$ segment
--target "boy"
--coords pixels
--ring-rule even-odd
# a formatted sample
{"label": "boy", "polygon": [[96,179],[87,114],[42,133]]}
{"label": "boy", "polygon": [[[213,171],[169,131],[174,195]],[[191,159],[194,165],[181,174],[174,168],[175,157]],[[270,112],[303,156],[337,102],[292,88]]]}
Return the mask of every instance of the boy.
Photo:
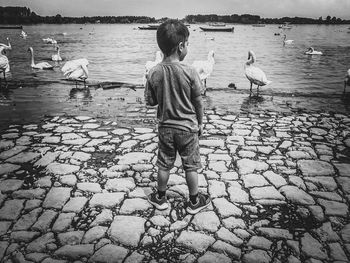
{"label": "boy", "polygon": [[160,25],[157,31],[157,43],[164,55],[163,61],[151,69],[147,77],[147,81],[145,89],[145,97],[146,105],[154,106],[158,104],[157,117],[159,121],[158,130],[159,145],[157,164],[158,168],[157,187],[157,193],[149,194],[148,201],[158,209],[163,210],[168,208],[168,203],[165,194],[170,171],[173,167],[176,157],[176,151],[181,156],[182,164],[185,171],[186,179],[189,190],[189,201],[186,209],[188,213],[195,214],[210,204],[210,196],[198,193],[198,177],[197,170],[201,168],[199,149],[199,137],[203,131],[202,120],[203,122],[203,104],[201,96],[201,82],[197,73],[193,67],[180,63],[187,55],[187,51],[189,32],[186,26],[178,20],[168,20]]}

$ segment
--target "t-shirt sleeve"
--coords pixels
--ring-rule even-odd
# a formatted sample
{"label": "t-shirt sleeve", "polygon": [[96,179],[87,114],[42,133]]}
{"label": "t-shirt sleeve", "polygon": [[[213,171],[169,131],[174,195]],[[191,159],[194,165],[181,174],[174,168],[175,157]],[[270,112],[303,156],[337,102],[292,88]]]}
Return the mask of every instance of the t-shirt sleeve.
{"label": "t-shirt sleeve", "polygon": [[201,95],[201,90],[203,89],[202,85],[203,85],[200,79],[199,75],[195,69],[193,67],[192,69],[192,77],[193,77],[192,81],[192,85],[191,98],[193,99]]}

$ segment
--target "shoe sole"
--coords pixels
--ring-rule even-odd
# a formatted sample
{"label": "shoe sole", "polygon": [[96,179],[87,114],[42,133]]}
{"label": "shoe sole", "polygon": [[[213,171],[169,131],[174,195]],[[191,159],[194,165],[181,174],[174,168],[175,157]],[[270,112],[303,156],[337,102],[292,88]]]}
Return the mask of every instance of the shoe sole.
{"label": "shoe sole", "polygon": [[203,209],[209,206],[210,202],[204,206],[200,207],[199,207],[196,209],[192,210],[191,208],[187,207],[186,211],[190,214],[195,214],[202,210]]}
{"label": "shoe sole", "polygon": [[152,201],[148,199],[148,202],[154,206],[159,210],[164,210],[168,208],[168,204],[166,203],[165,203],[161,205],[157,204],[159,203],[152,202]]}

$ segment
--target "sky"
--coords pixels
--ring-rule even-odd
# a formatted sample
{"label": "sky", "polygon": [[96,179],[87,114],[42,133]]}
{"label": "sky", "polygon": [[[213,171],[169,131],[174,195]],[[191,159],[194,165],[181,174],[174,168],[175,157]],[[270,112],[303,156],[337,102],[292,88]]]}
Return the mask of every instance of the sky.
{"label": "sky", "polygon": [[296,16],[313,18],[317,18],[321,16],[325,19],[328,15],[344,19],[350,19],[350,0],[0,0],[0,6],[24,6],[28,7],[33,11],[42,16],[49,16],[59,14],[63,16],[121,16],[125,15],[142,16],[146,16],[158,18],[166,17],[175,18],[183,18],[187,15],[192,14],[219,14],[217,15],[246,14],[259,15],[264,18],[278,18],[286,16],[292,17]]}

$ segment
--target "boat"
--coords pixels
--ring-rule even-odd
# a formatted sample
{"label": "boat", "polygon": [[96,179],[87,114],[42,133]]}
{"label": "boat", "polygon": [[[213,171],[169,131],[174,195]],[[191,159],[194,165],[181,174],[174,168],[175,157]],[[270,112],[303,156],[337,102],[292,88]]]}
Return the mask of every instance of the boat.
{"label": "boat", "polygon": [[234,27],[232,26],[228,26],[224,23],[220,23],[216,22],[214,23],[209,23],[208,25],[204,26],[200,26],[199,28],[204,31],[217,32],[232,32],[234,31]]}
{"label": "boat", "polygon": [[23,29],[23,26],[0,26],[0,29]]}
{"label": "boat", "polygon": [[147,26],[143,26],[137,27],[141,30],[157,30],[160,24],[148,24]]}
{"label": "boat", "polygon": [[207,25],[217,27],[223,27],[227,25],[224,23],[216,22],[212,22]]}
{"label": "boat", "polygon": [[199,27],[201,30],[209,32],[234,32],[234,27],[226,27],[228,26],[222,27],[214,27],[209,26],[205,27]]}
{"label": "boat", "polygon": [[278,26],[278,28],[283,29],[292,29],[292,27],[289,22],[285,22],[284,24]]}

